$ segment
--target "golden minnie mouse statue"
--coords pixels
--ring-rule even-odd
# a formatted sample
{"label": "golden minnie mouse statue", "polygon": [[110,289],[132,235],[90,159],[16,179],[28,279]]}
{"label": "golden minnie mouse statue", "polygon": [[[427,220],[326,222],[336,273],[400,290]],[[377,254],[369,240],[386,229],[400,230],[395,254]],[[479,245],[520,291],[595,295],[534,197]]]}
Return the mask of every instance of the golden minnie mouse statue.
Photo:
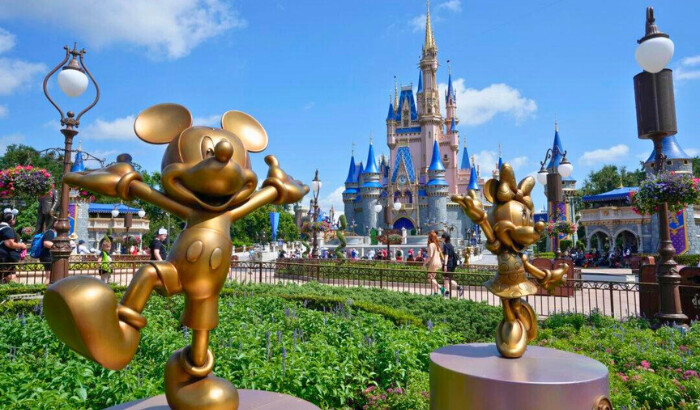
{"label": "golden minnie mouse statue", "polygon": [[185,304],[180,322],[192,330],[192,343],[172,354],[165,367],[165,388],[168,405],[180,409],[234,409],[238,407],[238,392],[231,383],[212,374],[214,358],[209,347],[209,332],[217,326],[219,293],[227,277],[232,249],[230,227],[232,223],[265,204],[287,204],[299,201],[308,191],[308,187],[286,175],[274,156],[264,158],[270,169],[261,189],[256,192],[257,178],[250,165],[249,152],[260,152],[267,147],[267,133],[253,117],[238,111],[229,111],[222,116],[222,128],[192,126],[192,116],[185,107],[175,104],[160,104],[147,109],[137,117],[134,127],[136,135],[145,142],[153,144],[168,144],[162,160],[162,193],[148,186],[129,163],[117,163],[98,170],[68,174],[63,178],[68,184],[126,200],[137,198],[156,205],[186,220],[186,227],[175,241],[166,261],[150,261],[137,271],[119,304],[111,289],[104,283],[91,277],[72,276],[49,286],[44,298],[46,318],[53,332],[73,350],[109,369],[122,369],[131,361],[138,347],[140,332],[147,322],[141,313],[153,290],[167,296],[184,292]]}
{"label": "golden minnie mouse statue", "polygon": [[512,167],[508,164],[503,164],[500,170],[499,179],[491,179],[484,185],[484,197],[493,204],[487,215],[475,191],[469,191],[467,196],[452,195],[452,200],[460,205],[465,213],[472,221],[480,226],[487,239],[486,248],[497,255],[498,263],[497,275],[484,284],[490,292],[501,298],[504,316],[496,331],[496,345],[498,350],[504,357],[517,358],[523,355],[529,342],[537,336],[537,319],[532,307],[521,297],[537,293],[537,288],[526,276],[526,272],[536,279],[541,286],[551,292],[561,284],[568,268],[565,264],[554,270],[540,269],[528,262],[527,255],[522,253],[527,247],[537,242],[544,228],[544,223],[540,222],[534,223],[534,208],[530,193],[535,184],[534,178],[526,177],[517,185]]}

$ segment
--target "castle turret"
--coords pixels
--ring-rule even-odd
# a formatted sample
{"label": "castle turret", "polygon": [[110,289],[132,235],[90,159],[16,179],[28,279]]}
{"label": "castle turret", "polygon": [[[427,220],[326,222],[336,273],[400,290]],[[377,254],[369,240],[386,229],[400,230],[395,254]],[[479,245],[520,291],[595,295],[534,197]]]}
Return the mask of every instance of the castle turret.
{"label": "castle turret", "polygon": [[[437,222],[447,222],[447,202],[449,194],[448,184],[445,178],[445,168],[440,158],[440,153],[437,140],[435,140],[433,146],[433,151],[430,165],[428,169],[428,174],[429,180],[425,187],[428,200],[428,215]],[[430,229],[429,225],[427,228]]]}
{"label": "castle turret", "polygon": [[[419,119],[421,125],[422,133],[421,137],[424,145],[423,151],[425,156],[421,162],[427,165],[433,140],[442,134],[443,121],[440,110],[440,101],[436,78],[436,73],[438,66],[437,53],[438,49],[435,43],[432,31],[429,4],[428,5],[426,18],[425,38],[422,51],[422,56],[419,64],[422,75],[422,91],[420,104],[421,108]],[[427,171],[422,168],[421,172]]]}
{"label": "castle turret", "polygon": [[342,194],[344,206],[344,212],[348,221],[353,221],[355,218],[354,202],[358,194],[357,167],[355,163],[354,156],[352,154],[347,177],[345,183],[345,189]]}
{"label": "castle turret", "polygon": [[471,168],[469,184],[468,185],[468,190],[474,190],[478,191],[479,189],[477,173],[476,168],[477,167],[473,166]]}
{"label": "castle turret", "polygon": [[460,168],[460,170],[471,170],[472,166],[470,160],[466,143],[466,139],[465,139]]}
{"label": "castle turret", "polygon": [[367,163],[360,177],[360,194],[362,198],[363,220],[363,228],[376,229],[378,226],[377,212],[375,210],[375,206],[379,203],[379,199],[383,188],[380,182],[380,173],[377,165],[372,142],[370,141],[369,151],[368,152]]}
{"label": "castle turret", "polygon": [[[663,169],[666,171],[672,171],[676,173],[688,174],[692,174],[692,157],[687,154],[680,146],[677,141],[676,136],[672,135],[667,137],[662,140],[662,154],[665,156],[666,162]],[[656,151],[652,150],[651,154],[644,164],[644,168],[648,175],[655,174],[655,163]]]}
{"label": "castle turret", "polygon": [[390,100],[388,112],[386,120],[387,134],[387,144],[391,150],[396,146],[396,112],[390,96]]}

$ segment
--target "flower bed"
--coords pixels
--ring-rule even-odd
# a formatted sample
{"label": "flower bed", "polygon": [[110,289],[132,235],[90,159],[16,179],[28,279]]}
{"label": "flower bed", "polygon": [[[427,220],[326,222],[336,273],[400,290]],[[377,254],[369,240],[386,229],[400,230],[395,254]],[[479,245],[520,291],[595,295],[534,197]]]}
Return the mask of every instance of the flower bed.
{"label": "flower bed", "polygon": [[[288,393],[308,400],[324,408],[389,409],[427,409],[429,405],[428,363],[431,350],[449,344],[492,340],[494,328],[501,319],[500,309],[475,302],[450,300],[374,289],[338,288],[314,284],[298,286],[228,284],[223,290],[220,305],[221,325],[212,333],[212,349],[217,359],[215,373],[230,380],[240,388],[264,389]],[[162,393],[162,368],[170,353],[188,342],[191,333],[180,326],[178,319],[183,303],[180,297],[168,299],[156,296],[149,303],[145,313],[148,320],[137,355],[127,369],[117,372],[104,369],[74,354],[54,337],[41,316],[39,300],[0,303],[0,356],[0,408],[98,408]],[[621,322],[595,314],[590,316],[576,315],[556,315],[543,322],[536,344],[586,355],[602,362],[610,369],[611,397],[614,406],[621,409],[696,408],[700,405],[700,324],[694,324],[688,331],[670,328],[653,331],[643,319]],[[44,290],[42,286],[0,287],[0,301],[13,293],[30,293]]]}

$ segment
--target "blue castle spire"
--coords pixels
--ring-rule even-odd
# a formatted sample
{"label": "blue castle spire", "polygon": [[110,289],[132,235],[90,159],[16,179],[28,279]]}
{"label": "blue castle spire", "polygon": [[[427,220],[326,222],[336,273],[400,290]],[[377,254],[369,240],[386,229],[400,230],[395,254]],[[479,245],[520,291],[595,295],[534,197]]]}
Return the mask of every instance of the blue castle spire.
{"label": "blue castle spire", "polygon": [[417,93],[422,93],[423,91],[423,86],[422,71],[419,71],[419,75],[418,84]]}
{"label": "blue castle spire", "polygon": [[440,158],[440,155],[439,148],[437,140],[435,140],[434,143],[433,152],[430,166],[429,167],[428,171],[443,171],[446,169],[445,168]]}
{"label": "blue castle spire", "polygon": [[386,119],[387,121],[396,119],[395,118],[395,113],[394,108],[392,103],[390,101],[389,107],[388,114]]}
{"label": "blue castle spire", "polygon": [[477,177],[476,167],[472,165],[471,169],[470,178],[468,186],[468,190],[479,190],[478,182]]}
{"label": "blue castle spire", "polygon": [[356,182],[354,179],[356,171],[356,166],[354,158],[354,154],[351,158],[348,174],[345,183],[347,184],[351,183]]}
{"label": "blue castle spire", "polygon": [[455,119],[453,116],[451,119],[450,132],[455,133],[453,132],[457,132],[457,129]]}
{"label": "blue castle spire", "polygon": [[468,170],[472,168],[467,148],[465,143],[465,145],[463,151],[462,159],[460,167],[461,170]]}
{"label": "blue castle spire", "polygon": [[370,142],[369,150],[367,160],[367,164],[363,172],[364,173],[379,173],[379,170],[377,166],[372,142]]}
{"label": "blue castle spire", "polygon": [[448,79],[448,87],[447,92],[445,98],[446,104],[447,104],[451,96],[454,100],[454,90],[452,85],[451,74],[450,72]]}
{"label": "blue castle spire", "polygon": [[552,148],[552,157],[550,161],[547,166],[548,169],[555,168],[560,164],[563,158],[564,149],[563,148],[560,137],[558,133],[558,124],[555,120],[555,133],[554,140]]}
{"label": "blue castle spire", "polygon": [[85,170],[83,155],[81,147],[81,146],[80,142],[76,151],[75,158],[70,170],[72,172],[81,172]]}

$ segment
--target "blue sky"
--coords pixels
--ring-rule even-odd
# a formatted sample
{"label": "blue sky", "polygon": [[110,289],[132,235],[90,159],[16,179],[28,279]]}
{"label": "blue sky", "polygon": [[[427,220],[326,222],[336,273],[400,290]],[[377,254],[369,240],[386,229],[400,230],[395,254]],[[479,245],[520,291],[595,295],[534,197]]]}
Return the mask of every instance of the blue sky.
{"label": "blue sky", "polygon": [[[145,145],[132,134],[133,118],[153,103],[177,102],[189,108],[200,125],[215,125],[223,112],[234,108],[255,116],[267,130],[271,141],[266,152],[254,155],[254,169],[262,179],[267,171],[262,159],[268,153],[277,155],[284,169],[297,178],[310,182],[317,167],[323,180],[322,205],[342,209],[340,194],[354,141],[357,155],[364,161],[371,132],[378,152],[386,153],[384,120],[395,74],[401,83],[417,82],[425,9],[424,1],[263,1],[183,0],[139,2],[72,0],[0,0],[0,152],[10,143],[26,143],[41,149],[62,145],[57,113],[41,93],[42,77],[63,58],[63,46],[75,42],[89,50],[84,59],[101,86],[102,96],[98,105],[82,118],[79,137],[85,150],[110,161],[120,152],[128,152],[148,169],[158,169],[163,147]],[[633,57],[637,39],[644,34],[645,6],[654,5],[659,28],[670,34],[677,50],[668,68],[674,69],[680,145],[692,156],[700,151],[700,24],[700,2],[692,0],[662,1],[502,1],[432,0],[431,11],[441,64],[437,80],[446,83],[448,58],[457,84],[461,136],[467,137],[469,153],[477,156],[484,175],[494,167],[500,142],[505,160],[514,163],[519,178],[536,171],[547,147],[552,145],[554,116],[558,119],[561,138],[575,167],[574,175],[581,183],[589,171],[609,162],[634,168],[651,152],[651,142],[637,140],[632,77],[640,71]],[[79,99],[62,98],[54,82],[50,90],[66,109],[80,110],[94,95],[91,88]],[[545,204],[541,188],[535,198],[538,209]]]}

